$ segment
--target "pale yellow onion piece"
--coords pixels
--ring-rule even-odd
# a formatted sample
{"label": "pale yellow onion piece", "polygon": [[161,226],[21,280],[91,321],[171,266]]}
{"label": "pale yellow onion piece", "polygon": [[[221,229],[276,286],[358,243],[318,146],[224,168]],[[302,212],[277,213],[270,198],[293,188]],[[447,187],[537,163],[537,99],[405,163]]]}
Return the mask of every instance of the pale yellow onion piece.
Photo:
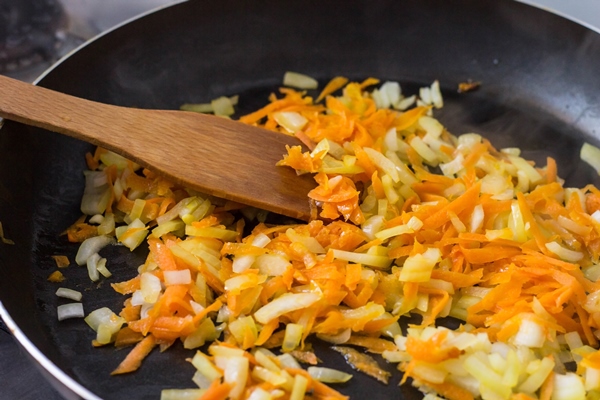
{"label": "pale yellow onion piece", "polygon": [[165,271],[163,272],[164,282],[166,286],[175,285],[187,285],[192,283],[191,273],[189,269],[180,269],[182,270]]}
{"label": "pale yellow onion piece", "polygon": [[100,224],[103,222],[104,218],[105,217],[101,214],[96,214],[90,218],[88,222],[91,224]]}
{"label": "pale yellow onion piece", "polygon": [[191,362],[194,367],[211,382],[222,377],[223,376],[222,372],[218,369],[208,356],[199,351],[193,357]]}
{"label": "pale yellow onion piece", "polygon": [[232,116],[235,112],[232,102],[230,98],[225,96],[222,96],[218,98],[211,101],[211,106],[215,115],[220,116]]}
{"label": "pale yellow onion piece", "polygon": [[271,276],[280,276],[284,274],[291,266],[290,262],[287,258],[280,254],[264,254],[257,257],[254,265],[258,268],[260,273],[264,275]]}
{"label": "pale yellow onion piece", "polygon": [[206,389],[162,389],[160,400],[196,400],[200,398],[206,391]]}
{"label": "pale yellow onion piece", "polygon": [[244,255],[240,256],[236,256],[233,261],[232,266],[232,268],[233,272],[237,273],[241,273],[245,271],[250,268],[255,261],[256,260],[256,256],[252,255]]}
{"label": "pale yellow onion piece", "polygon": [[308,367],[307,371],[312,378],[325,383],[343,383],[349,381],[352,377],[352,375],[339,370],[323,367],[316,367],[312,366]]}
{"label": "pale yellow onion piece", "polygon": [[403,111],[407,109],[413,105],[417,99],[417,95],[413,95],[408,97],[400,99],[394,106],[395,109]]}
{"label": "pale yellow onion piece", "polygon": [[284,74],[283,81],[284,86],[292,87],[300,89],[318,89],[318,82],[313,78],[307,75],[295,72],[288,71]]}
{"label": "pale yellow onion piece", "polygon": [[100,258],[96,264],[96,268],[99,273],[106,278],[112,277],[112,273],[108,270],[106,266],[107,260],[106,258]]}
{"label": "pale yellow onion piece", "polygon": [[532,348],[540,348],[544,345],[546,333],[546,329],[535,321],[523,317],[519,326],[519,329],[515,335],[512,340],[515,345],[519,345],[526,346]]}
{"label": "pale yellow onion piece", "polygon": [[268,392],[260,387],[255,387],[252,391],[250,395],[248,396],[247,400],[271,400],[274,398],[273,397],[270,392]]}
{"label": "pale yellow onion piece", "polygon": [[386,133],[384,137],[384,144],[387,150],[394,152],[395,152],[399,150],[398,139],[397,131],[395,127],[391,127]]}
{"label": "pale yellow onion piece", "polygon": [[164,214],[156,218],[158,225],[160,225],[168,221],[170,221],[178,217],[181,210],[188,205],[188,204],[197,197],[189,197],[181,200],[173,207],[168,211]]}
{"label": "pale yellow onion piece", "polygon": [[190,225],[186,225],[185,232],[186,235],[191,236],[210,237],[220,239],[224,241],[232,241],[236,239],[239,234],[235,231],[232,231],[225,229],[213,227],[208,227],[198,228]]}
{"label": "pale yellow onion piece", "polygon": [[72,318],[80,318],[84,317],[84,311],[82,303],[68,303],[70,304],[65,304],[57,306],[57,316],[59,321]]}
{"label": "pale yellow onion piece", "polygon": [[274,372],[279,373],[281,369],[278,364],[274,361],[277,357],[274,353],[267,349],[263,348],[255,348],[253,354],[255,358],[257,363],[263,367]]}
{"label": "pale yellow onion piece", "polygon": [[121,329],[122,325],[126,322],[125,319],[115,314],[109,308],[105,307],[91,312],[84,320],[89,326],[97,332],[97,336],[96,339],[99,343],[104,344],[110,343],[115,334]]}
{"label": "pale yellow onion piece", "polygon": [[290,400],[304,400],[308,384],[308,379],[302,375],[299,374],[294,377],[293,389],[290,396]]}
{"label": "pale yellow onion piece", "polygon": [[527,161],[523,158],[509,155],[508,157],[512,164],[516,166],[519,170],[524,172],[528,177],[531,184],[535,185],[542,181],[542,177],[540,173]]}
{"label": "pale yellow onion piece", "polygon": [[567,249],[562,246],[557,242],[553,241],[545,244],[545,247],[554,254],[561,258],[562,260],[570,262],[576,262],[581,260],[584,256],[584,254],[580,252]]}
{"label": "pale yellow onion piece", "polygon": [[114,214],[110,213],[105,213],[105,214],[102,221],[98,227],[98,234],[101,235],[108,235],[112,234],[115,229],[115,223]]}
{"label": "pale yellow onion piece", "polygon": [[475,145],[481,143],[482,139],[482,136],[478,134],[474,133],[465,133],[467,134],[463,134],[458,137],[458,146],[461,147],[468,149],[472,149]]}
{"label": "pale yellow onion piece", "polygon": [[400,182],[400,177],[394,163],[381,153],[374,149],[367,147],[363,149],[371,161],[386,174],[390,176],[395,183]]}
{"label": "pale yellow onion piece", "polygon": [[159,238],[165,234],[172,232],[179,231],[183,231],[185,227],[185,223],[182,220],[176,219],[169,221],[167,221],[153,229],[151,235],[152,237]]}
{"label": "pale yellow onion piece", "polygon": [[381,180],[385,195],[390,204],[394,204],[398,203],[401,199],[394,186],[393,179],[388,174],[384,174],[381,178]]}
{"label": "pale yellow onion piece", "polygon": [[254,313],[254,317],[256,321],[262,324],[265,324],[274,319],[286,313],[297,310],[309,307],[321,299],[321,295],[314,293],[286,293],[266,304]]}
{"label": "pale yellow onion piece", "polygon": [[349,327],[338,334],[336,335],[330,335],[319,333],[317,335],[318,338],[324,341],[335,344],[341,344],[345,343],[350,339],[352,331]]}
{"label": "pale yellow onion piece", "polygon": [[[584,309],[590,313],[599,312],[600,312],[600,290],[597,290],[587,295],[586,301],[583,306]],[[73,299],[76,300],[78,299]]]}
{"label": "pale yellow onion piece", "polygon": [[573,351],[579,349],[584,346],[584,344],[581,337],[578,332],[574,331],[572,331],[564,334],[564,338],[567,345],[571,351]]}
{"label": "pale yellow onion piece", "polygon": [[440,122],[434,118],[427,116],[422,116],[418,121],[419,126],[426,131],[426,133],[436,139],[439,138],[444,128]]}
{"label": "pale yellow onion piece", "polygon": [[132,221],[137,219],[141,219],[142,213],[144,208],[146,204],[146,201],[142,199],[135,199],[134,202],[133,206],[128,216],[131,222]]}
{"label": "pale yellow onion piece", "polygon": [[466,370],[480,382],[480,385],[484,386],[495,392],[499,398],[509,398],[511,392],[511,388],[507,387],[502,384],[502,377],[489,366],[484,363],[474,354],[465,358],[463,365]]}
{"label": "pale yellow onion piece", "polygon": [[357,308],[351,309],[347,309],[341,310],[343,317],[347,320],[372,320],[377,318],[381,316],[385,313],[385,309],[382,305],[370,302],[365,305]]}
{"label": "pale yellow onion piece", "polygon": [[438,109],[443,107],[444,103],[443,104],[443,99],[440,88],[438,80],[435,80],[430,87],[431,99],[432,104],[433,103],[434,107]]}
{"label": "pale yellow onion piece", "polygon": [[258,233],[254,238],[252,242],[252,245],[256,247],[263,248],[272,240],[264,233]]}
{"label": "pale yellow onion piece", "polygon": [[599,148],[588,143],[584,143],[581,149],[580,153],[580,157],[584,162],[588,163],[591,167],[595,169],[598,174],[600,174],[600,148]]}
{"label": "pale yellow onion piece", "polygon": [[284,338],[282,346],[282,351],[287,352],[295,350],[299,345],[303,335],[304,330],[304,326],[300,324],[293,323],[289,323],[286,325]]}
{"label": "pale yellow onion piece", "polygon": [[229,357],[224,370],[224,381],[232,386],[228,397],[232,400],[236,400],[240,399],[245,389],[247,380],[249,373],[249,361],[246,357],[240,356],[242,357]]}
{"label": "pale yellow onion piece", "polygon": [[288,380],[281,373],[281,371],[277,372],[268,369],[260,366],[255,366],[251,373],[252,377],[259,381],[267,382],[272,385],[277,387],[285,384]]}
{"label": "pale yellow onion piece", "polygon": [[391,265],[392,261],[389,257],[385,256],[378,256],[361,253],[357,253],[335,249],[329,250],[333,252],[335,258],[359,264],[367,265],[375,268],[382,269],[387,269]]}
{"label": "pale yellow onion piece", "polygon": [[409,256],[405,261],[399,276],[399,280],[407,282],[426,282],[430,279],[433,268],[441,259],[441,253],[439,249],[435,248],[429,248],[422,254],[416,254],[413,256]]}
{"label": "pale yellow onion piece", "polygon": [[437,166],[439,162],[439,158],[431,148],[419,137],[415,136],[409,143],[412,148],[421,156],[426,163],[433,166]]}
{"label": "pale yellow onion piece", "polygon": [[[530,393],[535,393],[541,386],[548,376],[552,371],[556,363],[549,357],[544,357],[539,364],[539,368],[526,379],[522,384],[518,386],[518,390],[523,392]],[[576,397],[579,398],[585,398],[585,392],[583,397]],[[583,390],[583,383],[581,383],[581,387]],[[556,386],[554,390],[559,390]],[[553,393],[552,399],[555,398]],[[555,378],[558,374],[555,374]]]}
{"label": "pale yellow onion piece", "polygon": [[99,272],[97,268],[98,261],[99,261],[101,257],[100,257],[98,253],[95,253],[88,258],[86,263],[87,265],[87,269],[90,280],[94,282],[98,281],[99,279]]}
{"label": "pale yellow onion piece", "polygon": [[87,263],[88,258],[94,254],[99,252],[103,248],[108,245],[114,243],[114,239],[112,237],[104,235],[89,238],[83,241],[79,248],[75,258],[75,262],[79,265],[83,265]]}
{"label": "pale yellow onion piece", "polygon": [[564,228],[576,234],[583,236],[587,235],[592,231],[592,227],[582,225],[564,216],[560,215],[557,220],[558,224]]}
{"label": "pale yellow onion piece", "polygon": [[376,233],[375,237],[382,240],[385,240],[391,237],[397,236],[408,233],[414,233],[414,229],[407,225],[399,225],[394,227],[382,230]]}
{"label": "pale yellow onion piece", "polygon": [[484,218],[485,217],[483,207],[481,204],[477,204],[479,205],[475,206],[471,216],[471,221],[470,232],[473,233],[477,231],[483,224]]}
{"label": "pale yellow onion piece", "polygon": [[384,93],[385,93],[390,103],[386,108],[396,104],[400,101],[401,97],[401,88],[399,83],[394,81],[385,81],[381,86],[379,90]]}
{"label": "pale yellow onion piece", "polygon": [[430,105],[432,102],[431,95],[431,91],[429,87],[421,87],[419,90],[419,97],[421,101],[424,105]]}
{"label": "pale yellow onion piece", "polygon": [[82,293],[68,288],[60,288],[55,292],[56,296],[73,300],[78,301],[80,301],[82,297]]}
{"label": "pale yellow onion piece", "polygon": [[419,181],[418,180],[412,171],[408,167],[395,153],[389,151],[386,152],[386,156],[389,160],[393,162],[395,166],[398,173],[398,177],[400,181],[405,185],[409,186]]}
{"label": "pale yellow onion piece", "polygon": [[258,330],[253,318],[250,315],[245,317],[237,318],[229,323],[228,328],[231,333],[239,345],[241,345],[249,332],[254,342],[258,335]]}
{"label": "pale yellow onion piece", "polygon": [[299,113],[294,111],[281,111],[273,113],[273,117],[276,122],[290,133],[295,133],[299,131],[305,127],[308,122],[306,118]]}
{"label": "pale yellow onion piece", "polygon": [[302,368],[298,361],[290,354],[288,353],[283,353],[285,354],[278,355],[277,358],[281,364],[282,368]]}
{"label": "pale yellow onion piece", "polygon": [[445,176],[452,177],[457,173],[461,171],[464,167],[464,157],[462,153],[458,153],[458,154],[452,161],[445,163],[441,163],[439,166],[442,172]]}
{"label": "pale yellow onion piece", "polygon": [[162,288],[160,279],[156,276],[148,272],[146,272],[141,274],[140,285],[140,289],[145,303],[155,303],[160,295]]}
{"label": "pale yellow onion piece", "polygon": [[322,246],[317,240],[317,239],[311,236],[299,234],[293,228],[288,228],[286,231],[286,236],[290,239],[292,243],[298,242],[303,244],[311,252],[317,254],[321,254],[325,253],[325,249]]}
{"label": "pale yellow onion piece", "polygon": [[380,232],[385,225],[385,220],[384,216],[378,215],[373,215],[365,220],[362,224],[361,228],[364,234],[365,233],[370,240],[375,239],[377,233]]}
{"label": "pale yellow onion piece", "polygon": [[598,369],[590,367],[586,367],[584,381],[585,379],[585,390],[590,391],[590,390],[599,389],[600,387],[600,369]]}

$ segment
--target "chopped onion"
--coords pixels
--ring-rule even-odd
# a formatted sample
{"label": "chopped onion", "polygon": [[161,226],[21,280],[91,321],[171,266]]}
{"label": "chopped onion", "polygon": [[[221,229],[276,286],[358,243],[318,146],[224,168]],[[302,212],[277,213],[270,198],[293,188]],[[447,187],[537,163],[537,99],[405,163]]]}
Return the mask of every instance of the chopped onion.
{"label": "chopped onion", "polygon": [[580,154],[580,158],[587,163],[593,168],[595,169],[598,174],[600,174],[600,148],[599,148],[588,143],[584,143],[581,149]]}
{"label": "chopped onion", "polygon": [[321,299],[320,295],[316,293],[286,293],[266,304],[254,313],[254,316],[257,322],[264,324],[288,312],[297,310],[309,307]]}
{"label": "chopped onion", "polygon": [[304,326],[300,324],[293,323],[289,323],[286,325],[284,339],[281,347],[283,352],[287,352],[292,351],[298,347],[302,338],[304,330]]}
{"label": "chopped onion", "polygon": [[84,171],[85,180],[86,180],[84,192],[81,202],[81,210],[84,214],[89,215],[103,214],[107,206],[110,199],[110,188],[107,182],[107,176],[105,171]]}
{"label": "chopped onion", "polygon": [[144,298],[144,302],[153,304],[157,301],[162,289],[161,281],[158,277],[149,272],[141,273],[140,285],[140,289]]}
{"label": "chopped onion", "polygon": [[336,335],[317,334],[318,338],[327,342],[335,344],[341,344],[345,343],[350,339],[352,331],[349,327],[340,333]]}
{"label": "chopped onion", "polygon": [[338,370],[324,367],[314,367],[310,366],[307,370],[312,378],[322,382],[329,383],[341,383],[349,381],[352,377],[352,375]]}
{"label": "chopped onion", "polygon": [[106,278],[112,277],[112,273],[106,268],[107,259],[105,258],[100,258],[97,263],[96,266],[97,271],[101,274]]}
{"label": "chopped onion", "polygon": [[239,256],[236,256],[233,261],[232,266],[232,268],[233,272],[237,273],[241,273],[245,271],[250,268],[255,261],[256,260],[256,256],[252,255],[243,255]]}
{"label": "chopped onion", "polygon": [[298,112],[290,111],[281,111],[273,113],[273,117],[276,122],[290,133],[295,133],[301,130],[308,122],[308,120]]}
{"label": "chopped onion", "polygon": [[318,89],[318,82],[313,78],[307,75],[289,71],[284,74],[283,83],[284,86],[292,87],[300,89]]}
{"label": "chopped onion", "polygon": [[72,300],[79,301],[82,299],[82,293],[68,288],[58,288],[56,292],[56,296],[64,298],[67,298]]}
{"label": "chopped onion", "polygon": [[58,320],[60,321],[71,318],[83,318],[85,314],[82,303],[71,303],[58,306],[57,309]]}
{"label": "chopped onion", "polygon": [[104,235],[99,236],[91,237],[82,242],[77,252],[75,260],[78,265],[83,265],[87,263],[88,258],[94,254],[99,252],[103,248],[108,245],[114,243],[114,239],[112,237]]}
{"label": "chopped onion", "polygon": [[162,389],[160,400],[196,400],[202,397],[206,391],[206,389]]}
{"label": "chopped onion", "polygon": [[187,285],[192,283],[191,273],[189,269],[181,269],[183,270],[165,271],[163,272],[165,285],[169,286],[172,285]]}
{"label": "chopped onion", "polygon": [[218,98],[211,101],[211,105],[213,113],[218,116],[232,116],[235,112],[232,102],[230,98],[225,96],[223,96]]}
{"label": "chopped onion", "polygon": [[272,240],[264,233],[258,233],[254,238],[252,242],[252,245],[256,247],[263,248]]}
{"label": "chopped onion", "polygon": [[553,253],[562,259],[569,262],[576,262],[582,259],[584,256],[582,252],[575,251],[567,249],[563,247],[557,242],[553,241],[545,244],[545,247]]}
{"label": "chopped onion", "polygon": [[98,261],[99,261],[101,257],[100,257],[98,253],[95,253],[88,258],[86,263],[89,277],[94,282],[99,280],[99,272],[97,268]]}

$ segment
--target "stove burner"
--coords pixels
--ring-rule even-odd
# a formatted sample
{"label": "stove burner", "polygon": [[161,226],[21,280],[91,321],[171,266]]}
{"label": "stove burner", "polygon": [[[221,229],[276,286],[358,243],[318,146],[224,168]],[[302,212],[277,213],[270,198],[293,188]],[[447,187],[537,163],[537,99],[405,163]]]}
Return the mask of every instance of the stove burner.
{"label": "stove burner", "polygon": [[67,18],[62,6],[57,0],[1,0],[0,5],[0,74],[10,74],[24,71],[43,63],[48,63],[57,59],[61,46],[66,34]]}

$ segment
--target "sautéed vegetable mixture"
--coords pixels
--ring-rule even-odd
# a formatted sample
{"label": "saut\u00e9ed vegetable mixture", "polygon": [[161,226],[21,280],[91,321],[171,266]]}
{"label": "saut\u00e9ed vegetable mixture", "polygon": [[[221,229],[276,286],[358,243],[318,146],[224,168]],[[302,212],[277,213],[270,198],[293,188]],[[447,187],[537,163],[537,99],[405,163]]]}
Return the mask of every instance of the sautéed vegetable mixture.
{"label": "saut\u00e9ed vegetable mixture", "polygon": [[[453,136],[432,113],[444,104],[437,81],[414,96],[404,96],[398,83],[368,79],[358,84],[337,76],[324,87],[317,98],[308,97],[305,90],[317,87],[314,79],[289,73],[279,94],[272,94],[267,105],[239,120],[297,137],[305,146],[288,147],[278,166],[314,175],[317,185],[308,195],[313,213],[310,223],[266,224],[265,212],[182,188],[102,148],[87,156],[86,186],[82,204],[83,218],[67,230],[69,240],[82,243],[75,262],[87,266],[92,281],[110,276],[110,262],[97,254],[102,247],[116,242],[130,249],[148,245],[150,253],[134,279],[112,284],[113,289],[125,296],[122,310],[97,309],[84,319],[98,333],[93,345],[133,346],[114,374],[133,373],[156,346],[165,349],[179,339],[187,349],[198,349],[190,361],[197,370],[187,390],[163,390],[162,399],[344,399],[334,384],[352,379],[352,375],[324,367],[305,342],[310,334],[333,345],[357,369],[387,383],[389,376],[364,350],[379,354],[403,372],[402,384],[410,381],[429,399],[600,399],[600,221],[600,191],[592,185],[581,188],[565,188],[552,157],[541,167],[521,157],[519,148],[498,149],[476,132]],[[221,98],[195,109],[227,115],[232,114],[236,98]],[[442,317],[451,317],[462,322],[456,331],[435,324]],[[403,331],[398,320],[404,315],[421,316]],[[304,369],[299,362],[314,364]]]}

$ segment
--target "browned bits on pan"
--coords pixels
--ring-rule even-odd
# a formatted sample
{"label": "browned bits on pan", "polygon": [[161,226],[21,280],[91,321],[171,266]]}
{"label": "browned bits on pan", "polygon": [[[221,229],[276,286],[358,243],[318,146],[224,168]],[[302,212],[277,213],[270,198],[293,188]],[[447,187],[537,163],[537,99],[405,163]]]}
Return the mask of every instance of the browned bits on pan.
{"label": "browned bits on pan", "polygon": [[69,266],[70,264],[70,262],[67,256],[61,255],[55,255],[51,256],[54,260],[58,268],[64,268]]}
{"label": "browned bits on pan", "polygon": [[47,279],[48,281],[56,283],[59,283],[65,280],[65,278],[63,274],[59,271],[55,271],[49,275]]}
{"label": "browned bits on pan", "polygon": [[469,81],[459,83],[458,87],[458,91],[459,93],[463,93],[470,92],[476,90],[481,86],[481,82],[468,80]]}
{"label": "browned bits on pan", "polygon": [[389,372],[382,369],[374,358],[366,354],[360,352],[352,348],[343,346],[331,346],[332,349],[342,354],[348,364],[354,369],[364,373],[372,377],[385,384],[387,384],[391,375]]}

